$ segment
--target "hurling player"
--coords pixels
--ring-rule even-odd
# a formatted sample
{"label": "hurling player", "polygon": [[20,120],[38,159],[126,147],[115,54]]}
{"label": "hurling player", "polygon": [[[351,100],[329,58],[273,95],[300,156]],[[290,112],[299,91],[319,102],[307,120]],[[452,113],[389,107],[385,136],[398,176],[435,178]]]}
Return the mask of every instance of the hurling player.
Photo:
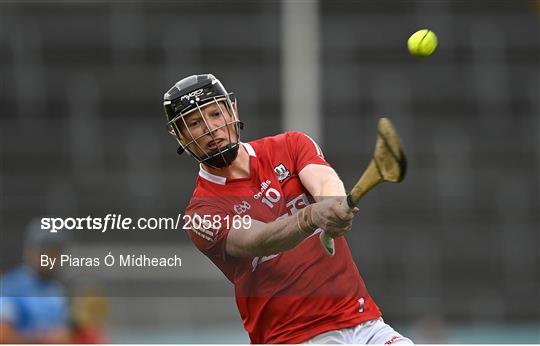
{"label": "hurling player", "polygon": [[[164,106],[169,130],[179,142],[179,153],[186,151],[201,164],[193,195],[185,214],[192,217],[188,234],[195,246],[213,262],[235,286],[236,301],[243,323],[252,343],[332,343],[395,344],[412,342],[395,331],[382,320],[380,311],[368,292],[343,235],[350,230],[356,209],[347,211],[341,207],[346,195],[343,183],[323,155],[317,144],[305,134],[298,132],[288,132],[246,143],[240,142],[240,130],[244,127],[238,117],[236,100],[212,74],[191,75],[179,81],[164,96]],[[321,247],[319,236],[322,230],[335,239],[336,254],[331,258]]]}

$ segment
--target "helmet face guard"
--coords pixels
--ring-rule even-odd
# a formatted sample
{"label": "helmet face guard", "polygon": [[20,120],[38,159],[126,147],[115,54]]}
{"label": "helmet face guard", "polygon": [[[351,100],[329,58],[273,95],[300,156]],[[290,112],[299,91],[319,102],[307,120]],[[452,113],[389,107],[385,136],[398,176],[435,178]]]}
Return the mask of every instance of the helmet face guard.
{"label": "helmet face guard", "polygon": [[[196,75],[185,78],[174,85],[164,96],[164,105],[168,131],[177,139],[180,146],[177,151],[181,155],[185,150],[199,162],[217,168],[222,168],[231,164],[237,156],[240,143],[240,130],[243,126],[239,120],[233,104],[234,98],[233,93],[227,93],[222,84],[211,74],[205,75]],[[218,126],[212,127],[201,109],[210,105],[215,105],[221,119]],[[198,126],[204,127],[202,132],[194,134],[185,119],[194,115],[199,121]],[[217,146],[215,150],[208,151],[200,145],[199,139],[206,137]],[[219,146],[220,141],[216,138],[215,133],[219,130],[226,132],[228,144],[224,146]]]}

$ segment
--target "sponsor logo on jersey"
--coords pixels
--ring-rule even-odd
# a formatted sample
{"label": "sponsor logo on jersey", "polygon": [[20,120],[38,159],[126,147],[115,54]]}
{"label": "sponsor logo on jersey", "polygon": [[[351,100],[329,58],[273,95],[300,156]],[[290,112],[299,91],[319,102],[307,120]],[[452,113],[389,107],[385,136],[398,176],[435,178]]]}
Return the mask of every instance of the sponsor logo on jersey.
{"label": "sponsor logo on jersey", "polygon": [[251,205],[246,201],[245,200],[240,204],[234,205],[233,208],[236,213],[236,214],[240,214],[244,213],[248,210],[251,209]]}
{"label": "sponsor logo on jersey", "polygon": [[289,213],[284,216],[292,215],[304,208],[308,205],[310,204],[309,200],[306,194],[302,192],[302,194],[292,199],[286,203],[286,208],[288,212]]}
{"label": "sponsor logo on jersey", "polygon": [[279,182],[281,182],[283,181],[290,176],[290,172],[289,171],[284,165],[285,164],[279,164],[278,166],[274,167],[274,170],[278,178]]}
{"label": "sponsor logo on jersey", "polygon": [[263,194],[270,185],[271,184],[271,180],[267,179],[267,180],[261,183],[260,191],[253,195],[253,197],[256,201],[257,200],[261,198]]}

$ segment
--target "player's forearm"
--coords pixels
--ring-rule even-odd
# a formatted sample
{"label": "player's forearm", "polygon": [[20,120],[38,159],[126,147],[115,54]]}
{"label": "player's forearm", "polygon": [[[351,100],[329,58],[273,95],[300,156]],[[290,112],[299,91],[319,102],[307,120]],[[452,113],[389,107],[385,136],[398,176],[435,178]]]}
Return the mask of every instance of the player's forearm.
{"label": "player's forearm", "polygon": [[307,225],[303,224],[303,230],[299,229],[299,224],[296,214],[285,218],[268,223],[264,223],[256,221],[249,230],[241,229],[237,229],[231,230],[228,237],[226,246],[228,254],[235,257],[254,257],[265,256],[282,252],[293,248],[303,240],[309,236]]}
{"label": "player's forearm", "polygon": [[322,182],[320,188],[313,197],[314,197],[316,201],[320,201],[326,197],[346,196],[345,188],[343,183],[337,176],[330,176]]}
{"label": "player's forearm", "polygon": [[330,177],[321,183],[321,188],[317,196],[313,196],[317,201],[322,197],[331,197],[346,196],[345,187],[340,179],[336,176],[334,177]]}
{"label": "player's forearm", "polygon": [[310,235],[308,233],[299,228],[299,223],[297,219],[297,214],[266,224],[265,225],[257,240],[258,245],[258,252],[264,255],[269,255],[285,251],[293,248]]}
{"label": "player's forearm", "polygon": [[335,171],[330,166],[312,164],[305,167],[299,174],[302,184],[317,201],[321,200],[326,197],[346,196],[345,188],[343,183]]}

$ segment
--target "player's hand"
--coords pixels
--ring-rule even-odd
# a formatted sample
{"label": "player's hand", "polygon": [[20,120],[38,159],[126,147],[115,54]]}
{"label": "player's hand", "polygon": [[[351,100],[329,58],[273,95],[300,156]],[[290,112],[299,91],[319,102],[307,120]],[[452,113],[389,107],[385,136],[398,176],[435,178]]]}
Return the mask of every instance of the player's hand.
{"label": "player's hand", "polygon": [[327,235],[333,238],[336,238],[351,230],[354,216],[358,211],[358,208],[351,209],[348,207],[344,197],[331,197],[317,203],[313,204],[312,210],[311,210],[313,222],[319,227],[325,230]]}

